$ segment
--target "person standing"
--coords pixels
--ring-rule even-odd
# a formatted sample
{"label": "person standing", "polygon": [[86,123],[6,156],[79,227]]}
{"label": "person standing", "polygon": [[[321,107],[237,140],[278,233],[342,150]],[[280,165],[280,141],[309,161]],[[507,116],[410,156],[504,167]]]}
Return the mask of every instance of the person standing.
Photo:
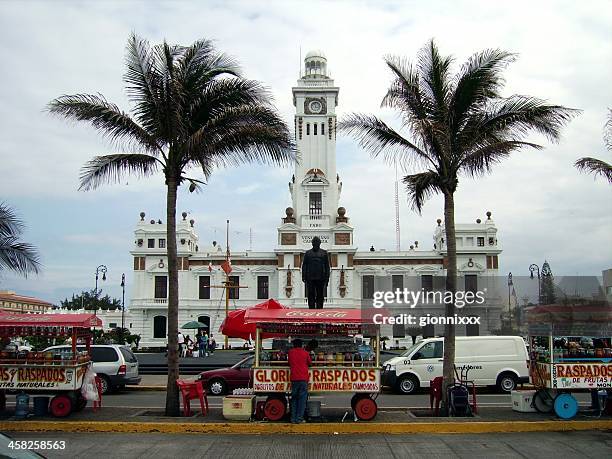
{"label": "person standing", "polygon": [[179,354],[182,358],[184,352],[185,340],[185,339],[182,333],[179,330],[177,339],[179,350]]}
{"label": "person standing", "polygon": [[291,423],[304,423],[304,416],[308,395],[309,367],[312,363],[311,357],[307,351],[302,348],[302,340],[298,338],[293,340],[293,348],[288,351],[288,361],[290,369],[291,393]]}
{"label": "person standing", "polygon": [[302,273],[302,280],[305,284],[308,300],[308,305],[310,309],[322,309],[330,276],[330,266],[329,257],[327,251],[320,248],[321,242],[320,237],[316,236],[312,239],[312,248],[305,253],[301,269]]}
{"label": "person standing", "polygon": [[199,337],[199,341],[198,345],[199,351],[199,357],[205,357],[206,353],[207,341],[205,338],[205,333],[201,333]]}
{"label": "person standing", "polygon": [[209,351],[210,355],[213,355],[216,348],[216,341],[211,333],[209,340]]}

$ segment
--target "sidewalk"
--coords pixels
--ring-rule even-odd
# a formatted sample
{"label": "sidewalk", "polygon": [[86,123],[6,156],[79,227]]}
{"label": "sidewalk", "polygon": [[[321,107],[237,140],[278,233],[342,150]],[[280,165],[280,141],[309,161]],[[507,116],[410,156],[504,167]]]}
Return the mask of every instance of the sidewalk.
{"label": "sidewalk", "polygon": [[429,410],[380,410],[375,420],[370,422],[355,421],[350,409],[323,409],[320,422],[295,425],[285,422],[245,421],[228,421],[224,419],[220,408],[212,408],[207,416],[201,417],[198,404],[192,402],[192,408],[198,413],[191,417],[168,418],[163,416],[163,411],[138,410],[114,407],[95,412],[89,407],[79,413],[72,413],[68,418],[38,417],[23,421],[14,419],[11,407],[0,418],[0,431],[39,432],[43,431],[72,432],[169,433],[261,434],[372,434],[376,433],[397,434],[420,433],[482,433],[591,430],[612,430],[612,419],[591,417],[581,414],[572,421],[559,420],[553,415],[543,415],[536,413],[518,413],[509,408],[499,408],[487,407],[481,408],[477,416],[470,418],[440,418],[430,417]]}

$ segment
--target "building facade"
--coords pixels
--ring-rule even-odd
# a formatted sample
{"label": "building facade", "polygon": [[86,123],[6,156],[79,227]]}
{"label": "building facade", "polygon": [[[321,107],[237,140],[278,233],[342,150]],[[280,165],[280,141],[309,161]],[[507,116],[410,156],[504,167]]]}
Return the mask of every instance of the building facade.
{"label": "building facade", "polygon": [[7,290],[0,291],[0,311],[4,312],[19,313],[46,313],[53,307],[52,303],[32,297],[16,294],[16,292]]}
{"label": "building facade", "polygon": [[[371,299],[379,279],[388,279],[390,288],[430,288],[434,278],[445,275],[446,251],[444,227],[439,219],[434,230],[432,248],[426,249],[414,244],[408,251],[362,250],[354,244],[354,229],[350,222],[349,212],[341,204],[342,181],[336,167],[336,108],[339,102],[339,89],[328,75],[326,58],[321,51],[312,51],[305,57],[303,75],[292,90],[295,113],[294,121],[295,139],[300,157],[289,183],[291,202],[279,224],[277,246],[269,252],[232,252],[230,282],[245,287],[229,290],[230,309],[247,307],[272,297],[290,307],[307,307],[305,293],[300,270],[304,252],[310,248],[313,236],[318,236],[330,255],[331,273],[325,307],[346,308],[360,306],[364,300]],[[154,219],[148,220],[142,211],[135,230],[134,248],[131,252],[134,263],[134,286],[127,320],[132,332],[141,334],[141,347],[165,346],[167,337],[167,284],[166,225]],[[220,265],[225,259],[225,250],[215,242],[209,244],[199,241],[194,223],[184,212],[177,226],[177,242],[179,262],[179,325],[194,319],[206,323],[214,335],[225,316],[224,288],[219,288],[226,279]],[[487,213],[486,221],[456,225],[460,287],[474,288],[481,278],[496,276],[498,272],[498,257],[501,251],[491,214]],[[500,311],[493,294],[484,311],[471,311],[486,317],[478,330],[462,330],[469,333],[485,333],[498,327]],[[405,327],[383,327],[383,334],[403,340],[407,333]],[[441,334],[441,326],[423,333]],[[353,213],[368,210],[353,208]]]}

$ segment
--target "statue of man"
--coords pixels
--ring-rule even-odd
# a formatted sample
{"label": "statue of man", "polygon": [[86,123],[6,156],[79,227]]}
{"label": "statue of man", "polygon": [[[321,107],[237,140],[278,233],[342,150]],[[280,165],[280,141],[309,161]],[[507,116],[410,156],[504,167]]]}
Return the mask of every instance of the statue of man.
{"label": "statue of man", "polygon": [[302,279],[306,286],[307,291],[308,303],[310,309],[322,309],[325,296],[330,275],[330,265],[327,251],[320,248],[321,242],[320,238],[316,236],[311,240],[313,248],[305,252],[301,270],[302,272]]}

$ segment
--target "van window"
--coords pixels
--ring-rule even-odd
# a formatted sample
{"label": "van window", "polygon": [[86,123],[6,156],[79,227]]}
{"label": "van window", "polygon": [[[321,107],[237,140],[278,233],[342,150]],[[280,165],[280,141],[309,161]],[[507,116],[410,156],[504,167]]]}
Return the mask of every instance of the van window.
{"label": "van window", "polygon": [[424,344],[411,359],[415,360],[422,359],[427,359],[442,358],[443,352],[443,341],[437,341],[435,342],[429,342]]}
{"label": "van window", "polygon": [[136,363],[137,359],[133,353],[129,350],[127,348],[121,347],[120,350],[126,362],[132,363]]}
{"label": "van window", "polygon": [[115,362],[119,360],[116,350],[114,348],[106,347],[92,347],[90,350],[91,357],[94,362]]}

